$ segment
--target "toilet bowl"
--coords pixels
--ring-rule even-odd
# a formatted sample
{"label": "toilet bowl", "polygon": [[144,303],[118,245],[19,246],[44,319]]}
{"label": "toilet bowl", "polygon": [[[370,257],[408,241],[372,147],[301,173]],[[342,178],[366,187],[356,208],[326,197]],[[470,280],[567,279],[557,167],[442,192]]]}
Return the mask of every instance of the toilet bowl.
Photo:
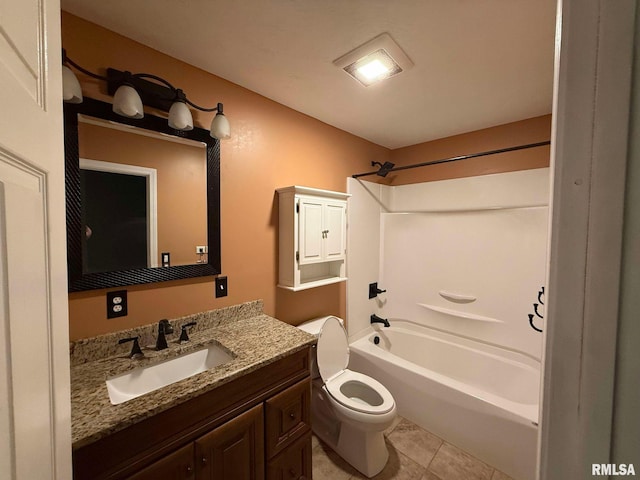
{"label": "toilet bowl", "polygon": [[396,406],[392,395],[383,385],[371,377],[348,369],[349,351],[347,335],[341,320],[333,316],[329,316],[307,322],[298,327],[319,337],[312,363],[313,386],[311,407],[312,411],[312,428],[318,437],[328,444],[343,458],[367,477],[373,477],[383,469],[388,459],[388,451],[384,440],[383,431],[391,425],[396,415]]}

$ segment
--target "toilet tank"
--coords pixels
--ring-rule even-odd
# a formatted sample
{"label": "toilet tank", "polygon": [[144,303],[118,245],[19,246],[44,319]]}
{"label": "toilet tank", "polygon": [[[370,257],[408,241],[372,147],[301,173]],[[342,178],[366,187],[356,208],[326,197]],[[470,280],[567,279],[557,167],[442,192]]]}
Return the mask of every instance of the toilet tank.
{"label": "toilet tank", "polygon": [[[323,316],[325,317],[320,317],[309,320],[297,326],[300,329],[317,337],[319,334],[326,320],[332,316]],[[313,345],[311,352],[311,375],[312,379],[319,378],[320,376],[319,370],[317,364],[317,354],[316,345]],[[333,316],[338,319],[344,327],[344,322],[340,317]]]}

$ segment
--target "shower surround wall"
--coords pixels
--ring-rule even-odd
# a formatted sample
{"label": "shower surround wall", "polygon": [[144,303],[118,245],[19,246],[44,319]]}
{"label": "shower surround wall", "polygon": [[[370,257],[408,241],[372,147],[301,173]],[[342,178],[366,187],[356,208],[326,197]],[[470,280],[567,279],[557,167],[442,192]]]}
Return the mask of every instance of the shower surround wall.
{"label": "shower surround wall", "polygon": [[[543,337],[529,326],[528,313],[534,313],[533,303],[538,303],[538,292],[544,283],[548,224],[549,168],[398,186],[388,186],[348,178],[348,191],[351,195],[348,217],[348,256],[347,315],[350,340],[355,340],[370,332],[369,317],[373,312],[384,318],[406,320],[425,327],[521,353],[540,361]],[[386,292],[373,299],[367,297],[369,283],[377,281]],[[536,317],[533,323],[541,329],[544,321]]]}
{"label": "shower surround wall", "polygon": [[[349,367],[377,379],[388,388],[396,400],[399,414],[517,479],[535,479],[540,366],[542,335],[530,327],[528,315],[532,313],[545,277],[548,213],[548,168],[392,187],[349,179],[348,248],[347,316],[351,348]],[[368,324],[372,312],[389,319],[391,328]],[[376,281],[387,292],[368,300],[368,284]],[[543,327],[542,319],[536,318],[536,327]]]}

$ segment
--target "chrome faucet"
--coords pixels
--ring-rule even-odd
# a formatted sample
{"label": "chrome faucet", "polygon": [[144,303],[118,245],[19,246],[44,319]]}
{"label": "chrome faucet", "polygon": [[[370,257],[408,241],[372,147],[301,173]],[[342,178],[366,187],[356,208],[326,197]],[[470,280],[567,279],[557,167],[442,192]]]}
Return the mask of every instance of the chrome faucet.
{"label": "chrome faucet", "polygon": [[167,319],[163,319],[159,321],[158,328],[158,335],[156,343],[156,350],[162,350],[168,348],[166,339],[165,334],[173,333],[173,328]]}
{"label": "chrome faucet", "polygon": [[390,324],[388,320],[386,319],[381,318],[374,314],[373,313],[370,317],[370,323],[372,324],[377,323],[381,323],[385,326],[383,327],[390,327]]}

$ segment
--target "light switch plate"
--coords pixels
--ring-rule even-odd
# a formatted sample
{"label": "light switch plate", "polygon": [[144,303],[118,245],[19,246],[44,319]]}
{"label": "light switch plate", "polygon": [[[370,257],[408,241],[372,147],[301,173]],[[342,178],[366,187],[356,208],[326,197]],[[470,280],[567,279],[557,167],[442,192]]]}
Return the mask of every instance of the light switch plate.
{"label": "light switch plate", "polygon": [[228,295],[228,291],[227,278],[226,276],[218,276],[220,277],[216,277],[215,284],[215,296],[216,298],[225,297]]}

